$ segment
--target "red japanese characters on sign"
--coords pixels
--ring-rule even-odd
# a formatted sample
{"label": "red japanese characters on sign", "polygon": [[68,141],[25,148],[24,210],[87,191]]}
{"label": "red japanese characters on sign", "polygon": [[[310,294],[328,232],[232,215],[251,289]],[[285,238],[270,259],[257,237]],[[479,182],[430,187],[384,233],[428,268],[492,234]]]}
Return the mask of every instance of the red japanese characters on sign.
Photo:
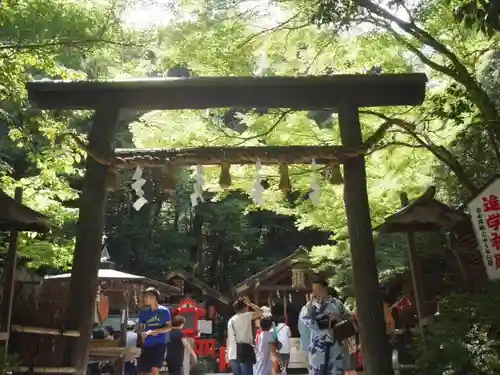
{"label": "red japanese characters on sign", "polygon": [[483,208],[485,212],[495,211],[499,211],[500,209],[500,204],[498,196],[492,194],[488,197],[482,197],[483,204]]}
{"label": "red japanese characters on sign", "polygon": [[[499,230],[500,226],[500,204],[499,199],[497,195],[492,194],[487,197],[482,197],[483,205],[483,209],[485,213],[488,212],[488,215],[486,219],[486,224],[489,229],[492,230],[491,235],[490,241],[491,247],[500,252],[500,236],[497,231]],[[500,268],[499,266],[495,268]]]}
{"label": "red japanese characters on sign", "polygon": [[489,279],[492,280],[500,279],[500,177],[492,182],[477,196],[468,204],[468,207],[479,247],[482,253],[484,262]]}

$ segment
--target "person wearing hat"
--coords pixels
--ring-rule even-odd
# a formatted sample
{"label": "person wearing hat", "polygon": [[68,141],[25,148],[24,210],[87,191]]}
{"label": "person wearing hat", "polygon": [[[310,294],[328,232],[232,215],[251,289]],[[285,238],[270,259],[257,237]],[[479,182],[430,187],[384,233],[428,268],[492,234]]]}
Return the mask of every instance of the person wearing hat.
{"label": "person wearing hat", "polygon": [[328,290],[328,284],[324,278],[317,276],[312,279],[312,297],[305,306],[303,311],[302,320],[305,326],[310,329],[309,358],[310,375],[333,375],[344,374],[345,366],[342,343],[339,338],[335,338],[334,329],[337,324],[351,319],[350,314],[339,299],[332,296]]}
{"label": "person wearing hat", "polygon": [[171,315],[169,309],[163,306],[159,305],[160,294],[157,289],[151,287],[144,290],[143,295],[144,304],[147,306],[146,309],[141,310],[139,316],[139,332],[143,342],[141,353],[138,362],[138,369],[141,374],[159,375],[159,369],[163,366],[165,357],[166,341],[165,334],[171,330]]}

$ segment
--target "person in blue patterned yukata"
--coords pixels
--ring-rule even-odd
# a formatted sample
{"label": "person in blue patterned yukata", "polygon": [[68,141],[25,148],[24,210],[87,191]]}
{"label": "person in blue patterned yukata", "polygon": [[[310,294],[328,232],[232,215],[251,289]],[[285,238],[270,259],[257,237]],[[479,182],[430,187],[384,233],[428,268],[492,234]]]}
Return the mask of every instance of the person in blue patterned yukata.
{"label": "person in blue patterned yukata", "polygon": [[335,324],[350,318],[350,315],[344,306],[342,302],[328,293],[328,285],[322,277],[317,276],[313,279],[312,286],[313,296],[306,305],[302,321],[310,330],[309,355],[309,373],[312,375],[344,375],[345,367],[344,353],[341,342],[336,340],[331,329]]}

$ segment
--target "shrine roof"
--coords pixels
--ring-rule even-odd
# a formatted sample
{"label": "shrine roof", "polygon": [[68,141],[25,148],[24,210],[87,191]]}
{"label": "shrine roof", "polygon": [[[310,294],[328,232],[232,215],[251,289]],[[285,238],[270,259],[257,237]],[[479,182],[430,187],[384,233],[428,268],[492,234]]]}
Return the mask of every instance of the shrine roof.
{"label": "shrine roof", "polygon": [[0,231],[21,231],[48,232],[50,229],[50,225],[46,216],[18,202],[0,190]]}
{"label": "shrine roof", "polygon": [[307,263],[309,261],[308,256],[308,251],[304,246],[300,246],[296,251],[272,265],[259,272],[247,279],[239,283],[235,287],[235,292],[237,295],[253,287],[258,287],[260,283],[265,281],[281,272],[291,268],[295,264],[296,264],[302,260],[301,258],[307,259]]}
{"label": "shrine roof", "polygon": [[282,77],[212,77],[166,78],[100,81],[57,81],[45,80],[29,82],[27,86],[30,101],[40,108],[49,109],[90,109],[113,104],[123,108],[130,108],[147,110],[162,109],[198,109],[232,107],[249,107],[311,109],[336,108],[343,104],[365,107],[403,105],[419,105],[424,101],[427,78],[425,74],[391,74],[371,75],[367,74],[316,76]]}
{"label": "shrine roof", "polygon": [[231,299],[220,292],[203,281],[198,279],[193,275],[187,272],[180,270],[176,270],[169,273],[166,278],[168,280],[174,277],[179,277],[201,290],[204,294],[208,295],[216,299],[222,303],[226,305],[230,305]]}
{"label": "shrine roof", "polygon": [[449,229],[461,221],[468,218],[467,214],[459,210],[454,209],[439,201],[434,198],[435,194],[435,188],[430,186],[424,194],[395,213],[385,218],[384,223],[374,229],[384,233],[393,233],[409,231],[438,231],[442,229]]}
{"label": "shrine roof", "polygon": [[[140,284],[146,286],[153,286],[161,290],[170,295],[180,295],[181,293],[180,289],[174,286],[167,284],[142,276],[131,274],[116,270],[112,269],[99,269],[98,272],[98,277],[97,277],[99,281],[119,281],[130,282],[134,284]],[[69,280],[71,277],[71,273],[64,273],[62,274],[45,276],[45,280]]]}

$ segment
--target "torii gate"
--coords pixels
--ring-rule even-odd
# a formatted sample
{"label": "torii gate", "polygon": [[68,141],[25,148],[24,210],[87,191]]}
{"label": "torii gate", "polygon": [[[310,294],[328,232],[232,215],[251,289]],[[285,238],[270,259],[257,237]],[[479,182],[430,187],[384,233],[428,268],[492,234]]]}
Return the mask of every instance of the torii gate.
{"label": "torii gate", "polygon": [[[88,343],[91,325],[92,309],[96,290],[106,199],[106,176],[120,166],[140,163],[145,158],[154,166],[164,165],[168,159],[176,166],[203,164],[218,164],[223,161],[235,164],[254,164],[257,158],[264,164],[285,163],[309,163],[313,157],[319,164],[344,163],[344,192],[356,298],[366,370],[369,375],[389,375],[392,371],[385,331],[384,316],[379,287],[367,192],[364,154],[366,150],[362,137],[358,107],[418,105],[424,101],[427,78],[424,74],[343,75],[315,77],[210,77],[121,81],[94,81],[64,82],[42,81],[28,83],[29,100],[41,109],[95,109],[94,123],[89,135],[87,166],[81,197],[78,228],[70,288],[70,302],[68,308],[68,329],[80,330],[81,334],[71,347],[71,364],[83,375],[86,368]],[[226,149],[149,150],[133,155],[129,152],[122,153],[118,159],[112,147],[120,109],[124,108],[145,110],[174,109],[204,109],[222,107],[313,109],[335,108],[338,112],[342,146],[326,147],[286,147]]]}

